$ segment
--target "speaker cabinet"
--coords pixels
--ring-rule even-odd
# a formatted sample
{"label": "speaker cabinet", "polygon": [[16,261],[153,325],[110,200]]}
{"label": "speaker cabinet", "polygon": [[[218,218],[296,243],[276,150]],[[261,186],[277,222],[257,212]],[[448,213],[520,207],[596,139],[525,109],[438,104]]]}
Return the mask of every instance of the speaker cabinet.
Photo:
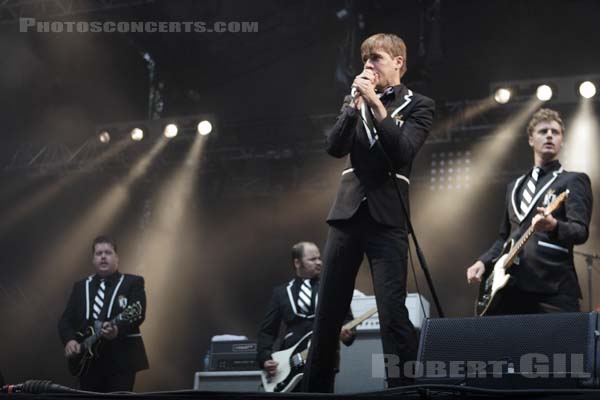
{"label": "speaker cabinet", "polygon": [[598,312],[585,313],[567,313],[432,319],[426,321],[421,335],[416,372],[416,383],[461,384],[492,388],[598,388]]}

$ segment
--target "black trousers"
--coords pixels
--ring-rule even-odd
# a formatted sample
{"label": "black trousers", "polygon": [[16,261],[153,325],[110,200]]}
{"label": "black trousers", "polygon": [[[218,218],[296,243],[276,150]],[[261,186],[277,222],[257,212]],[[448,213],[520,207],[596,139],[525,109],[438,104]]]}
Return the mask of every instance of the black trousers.
{"label": "black trousers", "polygon": [[[402,366],[405,361],[415,361],[418,346],[416,332],[408,316],[408,311],[405,306],[408,240],[405,229],[380,224],[371,217],[365,201],[350,220],[335,223],[331,225],[324,253],[324,268],[320,280],[319,298],[315,321],[315,325],[304,377],[304,392],[333,392],[336,363],[336,352],[342,323],[351,303],[356,276],[365,253],[370,265],[379,317],[383,349],[384,354],[399,358],[401,375],[404,370]],[[399,386],[410,382],[403,376],[387,376],[388,387]]]}
{"label": "black trousers", "polygon": [[501,300],[498,304],[489,314],[490,315],[536,314],[541,313],[570,312],[580,312],[580,304],[578,298],[562,294],[541,294],[525,292],[514,285],[509,285],[504,290]]}
{"label": "black trousers", "polygon": [[132,392],[134,385],[136,372],[122,372],[114,371],[114,369],[99,363],[92,363],[87,371],[80,378],[80,386],[81,390],[105,393],[114,392]]}

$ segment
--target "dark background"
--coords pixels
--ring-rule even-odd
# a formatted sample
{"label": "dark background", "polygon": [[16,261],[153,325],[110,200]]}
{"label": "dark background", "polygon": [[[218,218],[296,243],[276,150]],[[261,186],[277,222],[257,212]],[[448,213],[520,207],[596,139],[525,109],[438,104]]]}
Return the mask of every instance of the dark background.
{"label": "dark background", "polygon": [[[45,152],[44,159],[59,168],[50,168],[34,158],[37,149],[74,149],[97,135],[96,126],[148,118],[149,71],[142,55],[149,52],[156,64],[155,85],[161,84],[162,118],[206,114],[214,115],[216,130],[206,141],[202,161],[195,169],[194,191],[185,205],[184,223],[177,227],[177,241],[160,241],[174,233],[151,223],[165,205],[156,195],[176,172],[192,140],[184,137],[170,143],[146,174],[131,187],[116,218],[100,226],[120,240],[121,271],[145,275],[149,300],[147,322],[142,326],[152,368],[138,375],[137,391],[189,388],[213,334],[243,334],[254,340],[272,287],[290,278],[289,248],[299,240],[312,240],[322,247],[328,230],[324,220],[334,196],[343,161],[330,158],[322,151],[323,132],[333,121],[353,76],[360,71],[358,48],[363,39],[376,32],[392,32],[404,37],[408,47],[408,73],[404,79],[410,87],[437,100],[439,126],[458,111],[450,105],[488,97],[490,82],[592,74],[600,69],[599,3],[595,1],[295,1],[153,1],[111,9],[98,9],[96,2],[78,2],[97,9],[63,15],[51,14],[53,2],[41,1],[47,8],[24,9],[24,16],[35,16],[40,20],[91,21],[259,21],[258,33],[22,33],[6,7],[17,10],[19,1],[0,2],[0,56],[1,163],[0,213],[4,222],[37,193],[76,175],[56,196],[37,205],[0,233],[0,370],[11,383],[37,377],[73,385],[66,371],[56,325],[73,282],[91,272],[89,245],[97,232],[94,218],[75,236],[71,231],[86,218],[89,207],[127,174],[129,168],[157,140],[152,135],[120,156],[119,162],[88,170],[76,170],[67,162],[69,154]],[[471,315],[476,288],[466,287],[465,270],[493,241],[501,214],[505,184],[532,164],[523,129],[513,149],[467,197],[475,200],[465,212],[455,214],[452,191],[430,191],[428,174],[433,152],[472,150],[518,109],[514,105],[481,117],[487,129],[451,133],[448,140],[428,141],[415,164],[411,197],[415,227],[428,260],[444,310],[451,317]],[[372,295],[368,268],[364,266],[357,280],[357,288]],[[581,250],[596,251],[597,212],[592,225],[592,238]],[[588,283],[582,259],[576,259],[583,289]],[[148,260],[155,253],[172,255],[158,266]],[[576,104],[555,105],[570,119]],[[417,272],[423,294],[431,300],[421,273]],[[342,8],[348,11],[346,19],[335,17]],[[409,273],[409,292],[416,289]]]}

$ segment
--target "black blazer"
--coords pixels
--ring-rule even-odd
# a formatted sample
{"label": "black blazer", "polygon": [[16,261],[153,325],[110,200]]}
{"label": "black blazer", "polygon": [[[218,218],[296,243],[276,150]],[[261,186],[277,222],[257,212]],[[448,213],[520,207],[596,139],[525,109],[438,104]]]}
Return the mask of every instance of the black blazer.
{"label": "black blazer", "polygon": [[[370,123],[371,119],[365,103],[360,111],[361,118],[358,111],[345,104],[339,117],[327,136],[327,151],[330,155],[340,158],[349,154],[347,165],[342,172],[341,183],[334,203],[327,218],[328,222],[347,220],[355,214],[362,201],[366,198],[370,213],[378,223],[405,228],[405,218],[392,179],[397,180],[402,195],[407,205],[409,178],[414,158],[426,140],[433,121],[435,102],[431,99],[413,92],[404,85],[399,85],[394,88],[393,96],[389,101],[385,102],[388,116],[378,124],[375,120],[374,132]],[[393,179],[382,148],[388,156],[394,168]],[[374,145],[370,143],[367,131],[377,139]]]}
{"label": "black blazer", "polygon": [[[139,327],[145,318],[146,304],[146,297],[144,287],[144,279],[140,276],[124,274],[118,272],[107,278],[109,283],[105,293],[105,304],[103,310],[107,317],[102,320],[110,320],[119,314],[130,304],[140,300],[142,307],[142,315],[140,319],[131,323],[124,323],[119,326],[118,336],[113,340],[104,340],[100,352],[100,360],[96,361],[116,372],[134,372],[148,368],[148,362]],[[92,321],[92,308],[100,279],[95,274],[75,283],[65,310],[58,324],[59,333],[64,346],[69,341],[76,338],[76,332]]]}
{"label": "black blazer", "polygon": [[508,270],[515,279],[515,286],[524,291],[545,294],[560,294],[580,298],[581,292],[574,267],[573,246],[585,242],[589,234],[589,225],[592,209],[592,191],[589,177],[585,173],[565,172],[558,162],[554,162],[538,182],[535,196],[527,212],[523,213],[519,208],[520,200],[520,191],[530,172],[520,177],[508,185],[506,196],[506,205],[498,239],[487,252],[479,258],[489,268],[493,267],[492,261],[501,254],[503,245],[506,240],[515,236],[517,240],[531,224],[531,220],[536,213],[536,207],[545,207],[558,195],[568,189],[570,193],[562,206],[551,214],[559,221],[556,230],[549,232],[536,232],[529,240],[518,257],[518,264]]}
{"label": "black blazer", "polygon": [[[257,338],[257,362],[261,369],[265,361],[271,359],[271,353],[277,349],[286,349],[294,345],[305,335],[313,329],[314,319],[314,314],[308,315],[303,314],[296,304],[298,293],[302,280],[295,278],[285,284],[274,289],[264,318],[260,326]],[[345,323],[353,319],[351,311],[349,310],[344,321]],[[318,304],[317,290],[313,292],[313,301]],[[280,344],[275,345],[279,338]],[[345,344],[350,346],[351,342]]]}

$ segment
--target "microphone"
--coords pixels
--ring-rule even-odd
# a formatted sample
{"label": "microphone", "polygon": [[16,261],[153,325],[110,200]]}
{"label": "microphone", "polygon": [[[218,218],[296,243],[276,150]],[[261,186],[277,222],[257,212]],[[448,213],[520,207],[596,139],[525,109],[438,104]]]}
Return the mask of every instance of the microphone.
{"label": "microphone", "polygon": [[354,101],[359,95],[359,93],[355,85],[352,85],[350,95]]}
{"label": "microphone", "polygon": [[11,385],[5,385],[0,389],[0,393],[5,393],[9,394],[18,393],[30,393],[34,394],[49,393],[69,393],[67,392],[76,393],[80,391],[53,383],[49,380],[29,380],[23,383]]}

